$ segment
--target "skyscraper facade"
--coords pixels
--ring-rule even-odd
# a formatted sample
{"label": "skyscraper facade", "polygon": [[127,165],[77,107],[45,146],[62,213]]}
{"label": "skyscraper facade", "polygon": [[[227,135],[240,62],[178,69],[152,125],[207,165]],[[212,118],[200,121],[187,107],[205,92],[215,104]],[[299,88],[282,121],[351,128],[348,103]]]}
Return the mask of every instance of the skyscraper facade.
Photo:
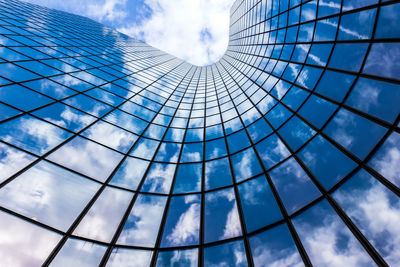
{"label": "skyscraper facade", "polygon": [[236,1],[231,8],[229,45],[224,56],[214,64],[200,68],[86,18],[13,0],[0,0],[0,266],[305,266],[400,266],[400,116],[400,1],[356,0],[254,0]]}

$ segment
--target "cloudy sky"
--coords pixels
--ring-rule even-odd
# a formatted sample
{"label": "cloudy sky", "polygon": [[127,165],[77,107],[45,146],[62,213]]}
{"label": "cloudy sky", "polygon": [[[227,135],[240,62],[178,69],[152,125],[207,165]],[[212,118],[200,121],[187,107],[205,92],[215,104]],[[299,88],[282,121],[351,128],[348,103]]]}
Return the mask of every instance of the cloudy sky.
{"label": "cloudy sky", "polygon": [[196,65],[208,65],[218,60],[224,53],[228,44],[229,26],[229,10],[234,0],[67,0],[24,0],[24,1],[85,16],[100,22],[130,36],[143,41],[151,45]]}

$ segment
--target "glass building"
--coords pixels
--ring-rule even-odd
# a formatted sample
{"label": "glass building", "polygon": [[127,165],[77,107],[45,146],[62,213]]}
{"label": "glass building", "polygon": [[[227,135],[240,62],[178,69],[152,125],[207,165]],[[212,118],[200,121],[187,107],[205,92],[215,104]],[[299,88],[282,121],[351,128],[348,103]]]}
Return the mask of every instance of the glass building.
{"label": "glass building", "polygon": [[256,0],[236,1],[231,8],[230,41],[225,55],[215,64],[201,67],[192,65],[86,18],[13,0],[0,0],[0,266],[263,266],[400,266],[400,62],[400,1],[362,0]]}

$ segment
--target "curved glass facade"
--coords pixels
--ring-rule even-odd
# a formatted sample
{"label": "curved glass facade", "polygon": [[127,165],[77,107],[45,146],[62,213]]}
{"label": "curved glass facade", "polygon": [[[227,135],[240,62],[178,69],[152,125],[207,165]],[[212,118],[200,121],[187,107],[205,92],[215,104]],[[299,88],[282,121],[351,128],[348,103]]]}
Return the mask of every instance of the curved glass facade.
{"label": "curved glass facade", "polygon": [[202,67],[192,65],[86,18],[12,0],[0,0],[0,266],[11,266],[220,266],[400,266],[400,127],[400,5],[399,1],[301,0],[257,0],[236,1],[231,9],[230,42],[225,55],[215,64]]}

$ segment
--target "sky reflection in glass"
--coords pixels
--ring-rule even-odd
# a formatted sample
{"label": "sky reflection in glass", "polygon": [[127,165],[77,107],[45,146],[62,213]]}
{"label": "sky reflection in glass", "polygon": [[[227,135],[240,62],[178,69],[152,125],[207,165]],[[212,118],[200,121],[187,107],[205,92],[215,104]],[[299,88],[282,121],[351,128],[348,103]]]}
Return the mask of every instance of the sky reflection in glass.
{"label": "sky reflection in glass", "polygon": [[215,64],[202,67],[194,66],[88,19],[13,0],[0,0],[0,230],[0,261],[8,266],[73,265],[98,266],[199,266],[304,266],[303,260],[308,258],[314,266],[345,266],[400,265],[399,240],[400,133],[399,76],[400,63],[399,29],[400,5],[392,1],[288,1],[284,0],[236,1],[231,10],[230,43],[225,55]]}

